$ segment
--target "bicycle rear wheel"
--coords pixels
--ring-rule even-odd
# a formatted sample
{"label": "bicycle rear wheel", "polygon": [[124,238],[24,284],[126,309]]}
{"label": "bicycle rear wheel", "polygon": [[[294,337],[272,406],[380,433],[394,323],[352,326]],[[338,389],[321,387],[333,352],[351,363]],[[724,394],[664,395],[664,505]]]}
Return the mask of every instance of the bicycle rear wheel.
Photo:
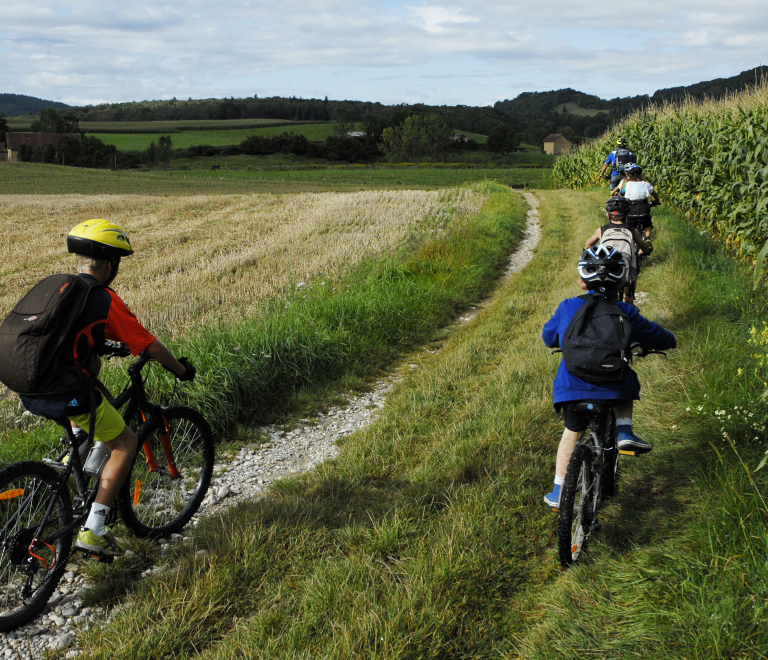
{"label": "bicycle rear wheel", "polygon": [[592,520],[592,512],[594,497],[594,478],[591,465],[591,453],[587,447],[577,443],[570,460],[561,497],[558,533],[558,552],[561,565],[566,568],[578,561],[587,546]]}
{"label": "bicycle rear wheel", "polygon": [[[158,537],[180,531],[197,511],[204,498],[210,484],[214,462],[214,445],[212,432],[205,418],[197,411],[186,406],[174,406],[163,409],[163,416],[168,425],[167,432],[152,419],[138,429],[139,452],[130,472],[121,489],[120,510],[125,524],[139,537]],[[166,448],[168,443],[173,452],[169,455]]]}
{"label": "bicycle rear wheel", "polygon": [[8,632],[30,621],[45,605],[63,575],[71,548],[73,534],[71,530],[49,544],[37,544],[30,552],[30,547],[49,505],[54,503],[43,534],[43,539],[66,526],[72,519],[72,508],[70,496],[66,487],[55,490],[58,474],[51,468],[38,462],[21,462],[9,466],[0,471],[0,632]]}

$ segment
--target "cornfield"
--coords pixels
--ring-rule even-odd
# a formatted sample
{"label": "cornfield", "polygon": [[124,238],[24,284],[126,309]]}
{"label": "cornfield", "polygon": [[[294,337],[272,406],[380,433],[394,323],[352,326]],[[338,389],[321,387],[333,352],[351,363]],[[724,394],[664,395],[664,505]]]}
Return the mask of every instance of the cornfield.
{"label": "cornfield", "polygon": [[571,155],[559,158],[552,173],[561,186],[579,188],[596,184],[601,166],[619,136],[625,137],[643,169],[647,180],[657,188],[664,203],[670,203],[687,215],[691,221],[723,239],[743,257],[761,264],[768,246],[768,86],[764,84],[721,101],[687,102],[682,104],[651,107],[618,124],[595,143],[578,149]]}
{"label": "cornfield", "polygon": [[105,217],[127,228],[136,253],[123,261],[114,287],[141,321],[154,331],[164,330],[169,336],[178,336],[191,326],[248,316],[258,303],[304,283],[325,279],[330,287],[342,275],[369,258],[396,250],[414,237],[439,235],[455,216],[476,212],[486,196],[467,189],[433,191],[375,191],[346,194],[335,193],[279,195],[164,197],[148,196],[5,196],[0,220],[5,252],[0,270],[0,319],[35,282],[53,272],[75,272],[75,256],[67,254],[65,243],[66,232],[81,221],[96,217]]}

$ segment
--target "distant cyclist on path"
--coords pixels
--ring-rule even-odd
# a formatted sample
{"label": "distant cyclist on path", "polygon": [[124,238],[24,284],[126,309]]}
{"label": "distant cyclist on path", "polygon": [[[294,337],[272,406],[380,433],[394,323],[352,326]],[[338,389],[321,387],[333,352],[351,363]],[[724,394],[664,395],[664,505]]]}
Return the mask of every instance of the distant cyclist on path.
{"label": "distant cyclist on path", "polygon": [[611,166],[610,190],[613,191],[625,176],[625,169],[631,163],[636,163],[636,157],[632,152],[627,149],[627,141],[623,138],[619,138],[617,142],[617,148],[608,155],[601,169],[600,176],[603,177],[608,167]]}

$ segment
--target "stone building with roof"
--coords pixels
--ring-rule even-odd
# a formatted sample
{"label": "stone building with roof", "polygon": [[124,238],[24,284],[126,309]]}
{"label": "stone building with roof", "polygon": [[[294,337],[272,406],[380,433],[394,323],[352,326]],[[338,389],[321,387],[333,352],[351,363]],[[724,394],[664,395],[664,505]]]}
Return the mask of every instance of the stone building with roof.
{"label": "stone building with roof", "polygon": [[573,146],[572,142],[571,142],[561,134],[549,134],[544,140],[544,153],[549,154],[556,155],[564,153],[571,153]]}
{"label": "stone building with roof", "polygon": [[78,141],[82,140],[81,133],[11,133],[6,133],[5,150],[7,162],[18,162],[18,150],[25,144],[31,147],[39,147],[48,144],[52,144],[57,150],[62,140],[66,137],[72,138]]}

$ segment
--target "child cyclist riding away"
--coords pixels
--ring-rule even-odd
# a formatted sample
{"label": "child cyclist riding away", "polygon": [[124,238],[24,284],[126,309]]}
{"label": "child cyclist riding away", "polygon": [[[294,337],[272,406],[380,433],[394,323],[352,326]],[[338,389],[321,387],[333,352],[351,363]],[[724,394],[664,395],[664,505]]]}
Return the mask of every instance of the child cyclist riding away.
{"label": "child cyclist riding away", "polygon": [[[626,365],[619,380],[607,382],[588,382],[569,373],[564,357],[560,363],[553,385],[553,401],[555,409],[563,412],[565,428],[558,448],[553,490],[544,497],[545,503],[554,509],[559,507],[562,487],[572,452],[588,425],[587,416],[575,410],[576,404],[582,402],[612,402],[616,420],[617,444],[619,449],[644,453],[651,450],[651,445],[635,435],[632,426],[633,400],[639,400],[640,384],[635,372]],[[641,316],[636,308],[623,302],[616,302],[616,294],[623,282],[626,263],[619,252],[609,247],[598,246],[586,249],[578,263],[579,285],[589,295],[563,300],[543,329],[543,341],[549,348],[561,348],[571,320],[590,295],[597,296],[618,307],[630,324],[631,330],[629,340],[656,350],[670,349],[677,345],[674,335],[657,324]]]}
{"label": "child cyclist riding away", "polygon": [[631,164],[636,162],[636,156],[627,149],[627,143],[626,139],[619,137],[616,149],[609,154],[604,163],[600,173],[601,178],[609,167],[611,167],[610,190],[613,191],[625,176],[625,169]]}
{"label": "child cyclist riding away", "polygon": [[[178,361],[165,346],[142,326],[120,298],[108,286],[118,273],[121,257],[131,255],[133,251],[127,234],[121,227],[106,220],[97,219],[84,222],[75,227],[67,236],[68,251],[77,254],[79,276],[92,285],[105,285],[91,290],[85,308],[76,321],[65,344],[67,353],[61,357],[61,361],[82,366],[95,376],[100,366],[99,351],[108,339],[123,343],[136,355],[144,351],[182,380],[192,380],[197,370],[184,358]],[[75,543],[76,548],[108,555],[120,555],[124,552],[104,523],[132,464],[137,448],[137,438],[116,410],[96,388],[88,384],[83,391],[68,395],[21,396],[22,403],[32,413],[55,418],[69,418],[79,440],[87,440],[84,430],[90,427],[91,396],[96,395],[94,438],[109,445],[111,455],[101,474],[99,488],[86,522]]]}
{"label": "child cyclist riding away", "polygon": [[646,241],[650,241],[652,229],[651,205],[649,200],[653,200],[657,204],[661,203],[659,197],[653,186],[644,179],[642,168],[638,165],[632,164],[627,166],[625,171],[627,176],[612,193],[612,195],[620,194],[631,202],[631,207],[628,216],[628,224],[636,228],[642,227]]}
{"label": "child cyclist riding away", "polygon": [[623,289],[624,301],[631,304],[634,300],[634,286],[638,273],[637,255],[635,249],[635,245],[639,246],[643,253],[648,254],[654,249],[641,236],[639,231],[627,225],[627,215],[631,207],[631,202],[623,197],[613,197],[606,202],[605,208],[610,223],[597,228],[594,234],[586,241],[585,249],[595,245],[599,240],[601,245],[610,246],[619,251],[626,263],[625,278]]}

